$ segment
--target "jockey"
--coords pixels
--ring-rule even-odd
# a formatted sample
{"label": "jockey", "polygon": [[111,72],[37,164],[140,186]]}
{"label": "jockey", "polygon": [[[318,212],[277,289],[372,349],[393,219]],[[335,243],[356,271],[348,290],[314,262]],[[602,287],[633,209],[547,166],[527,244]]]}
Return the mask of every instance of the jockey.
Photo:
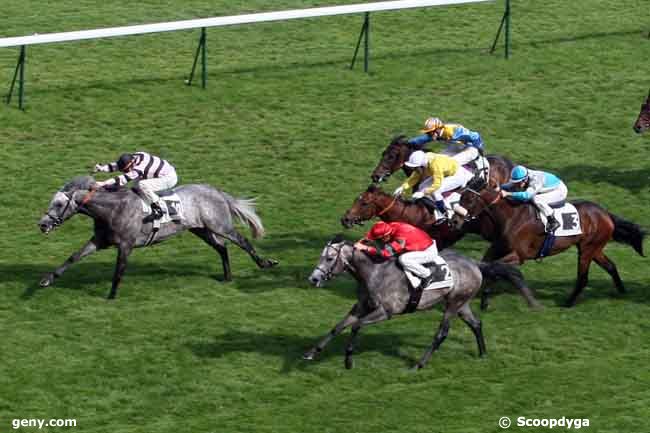
{"label": "jockey", "polygon": [[95,164],[93,172],[114,172],[119,170],[124,174],[95,184],[99,187],[124,186],[130,181],[137,181],[137,188],[144,199],[151,207],[151,214],[144,218],[143,222],[147,223],[162,217],[164,213],[162,206],[160,205],[161,199],[157,194],[157,192],[173,188],[178,181],[175,169],[169,162],[156,156],[151,155],[145,152],[137,152],[132,154],[128,153],[122,154],[116,162],[105,164]]}
{"label": "jockey", "polygon": [[[433,272],[422,264],[432,262],[442,265],[435,241],[424,231],[407,223],[401,222],[395,222],[387,223],[379,220],[363,238],[355,244],[355,248],[361,251],[365,251],[371,255],[387,258],[398,256],[398,260],[402,266],[413,288],[425,289],[432,281]],[[380,249],[367,245],[367,241],[381,241],[384,245]]]}
{"label": "jockey", "polygon": [[516,166],[512,169],[510,181],[507,184],[501,185],[501,196],[510,198],[517,201],[526,202],[532,202],[547,219],[547,224],[546,229],[547,233],[552,233],[561,225],[555,218],[550,204],[558,203],[564,201],[567,196],[567,187],[558,177],[553,174],[541,171],[530,170],[523,166]]}
{"label": "jockey", "polygon": [[426,120],[424,125],[423,134],[410,139],[407,143],[416,148],[421,149],[423,145],[432,141],[441,141],[446,142],[448,146],[444,153],[451,155],[458,160],[462,166],[476,160],[479,156],[483,156],[484,143],[479,133],[468,129],[459,124],[445,124],[439,118],[431,117]]}
{"label": "jockey", "polygon": [[419,183],[419,190],[412,195],[413,199],[418,200],[424,198],[423,203],[431,213],[434,213],[434,207],[449,218],[454,211],[446,209],[443,193],[465,186],[473,176],[471,172],[459,164],[457,160],[447,155],[432,153],[426,153],[422,151],[414,151],[405,165],[415,169],[410,177],[399,187],[395,190],[394,195],[399,196],[408,191],[415,185]]}

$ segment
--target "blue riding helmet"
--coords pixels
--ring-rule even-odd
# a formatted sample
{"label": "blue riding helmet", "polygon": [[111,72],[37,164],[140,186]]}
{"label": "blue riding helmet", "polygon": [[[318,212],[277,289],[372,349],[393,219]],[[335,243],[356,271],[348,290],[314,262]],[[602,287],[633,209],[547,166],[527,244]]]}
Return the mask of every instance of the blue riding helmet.
{"label": "blue riding helmet", "polygon": [[528,170],[525,166],[518,165],[513,168],[511,172],[511,177],[510,181],[513,182],[520,182],[526,180],[528,177]]}

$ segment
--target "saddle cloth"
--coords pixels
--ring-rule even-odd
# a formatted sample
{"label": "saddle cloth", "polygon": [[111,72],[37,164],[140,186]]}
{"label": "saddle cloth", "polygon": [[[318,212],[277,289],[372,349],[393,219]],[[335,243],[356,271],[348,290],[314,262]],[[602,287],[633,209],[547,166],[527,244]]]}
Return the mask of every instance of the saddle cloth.
{"label": "saddle cloth", "polygon": [[[560,227],[553,233],[557,237],[562,237],[578,235],[582,233],[579,214],[574,205],[568,202],[565,202],[558,205],[550,205],[553,209],[555,218],[560,223]],[[538,211],[538,216],[544,226],[546,226],[547,222],[547,217]]]}
{"label": "saddle cloth", "polygon": [[[160,219],[154,221],[155,225],[163,224],[174,221],[181,221],[183,218],[183,210],[180,198],[177,194],[171,191],[164,191],[157,194],[162,198],[162,203],[161,207],[165,213]],[[151,207],[140,197],[143,212],[147,215],[151,213]]]}
{"label": "saddle cloth", "polygon": [[482,179],[487,182],[489,179],[489,175],[490,165],[488,159],[480,155],[476,160],[463,165],[464,168],[471,172],[474,176],[478,176]]}
{"label": "saddle cloth", "polygon": [[[447,209],[454,209],[454,206],[460,202],[461,195],[455,191],[451,191],[443,193],[443,198]],[[446,218],[448,216],[436,209],[435,210],[435,215],[436,221],[440,221]]]}
{"label": "saddle cloth", "polygon": [[[422,264],[432,272],[434,277],[429,285],[423,289],[425,291],[430,290],[451,288],[453,284],[453,279],[451,271],[447,263],[442,257],[438,256],[435,262],[427,263]],[[421,282],[420,278],[413,275],[407,275],[407,277],[414,288],[417,288]]]}

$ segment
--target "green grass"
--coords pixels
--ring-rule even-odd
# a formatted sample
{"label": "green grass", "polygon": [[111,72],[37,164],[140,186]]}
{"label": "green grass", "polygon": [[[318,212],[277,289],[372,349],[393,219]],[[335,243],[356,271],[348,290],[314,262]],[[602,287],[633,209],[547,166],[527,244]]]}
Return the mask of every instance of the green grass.
{"label": "green grass", "polygon": [[[482,4],[376,14],[373,18],[371,75],[346,69],[363,19],[359,15],[208,30],[209,88],[183,86],[198,39],[198,31],[40,46],[28,48],[26,112],[0,106],[4,203],[0,208],[0,329],[0,432],[10,431],[13,418],[76,418],[79,427],[41,431],[130,432],[496,432],[499,417],[590,418],[590,432],[646,432],[649,417],[650,293],[647,261],[625,246],[612,244],[608,249],[631,293],[618,297],[607,274],[594,266],[584,300],[572,311],[559,307],[575,282],[575,251],[522,267],[546,309],[529,312],[520,296],[509,289],[493,298],[491,310],[482,314],[489,358],[478,360],[472,333],[459,321],[453,321],[449,337],[424,371],[414,375],[405,371],[426,349],[441,316],[439,311],[405,317],[363,330],[354,370],[343,370],[341,340],[336,340],[316,363],[302,363],[299,355],[340,319],[354,301],[354,284],[347,276],[317,290],[305,282],[325,242],[340,229],[339,218],[366,184],[383,148],[398,131],[413,134],[431,113],[481,131],[491,152],[559,173],[569,186],[571,197],[591,199],[624,217],[648,227],[650,191],[649,141],[630,129],[648,89],[648,0],[513,1],[513,58],[487,55],[502,12],[502,4]],[[217,255],[190,234],[133,254],[117,301],[106,302],[115,258],[114,251],[101,252],[74,267],[50,289],[32,291],[41,274],[53,269],[89,237],[91,223],[77,216],[46,239],[35,226],[56,188],[96,163],[135,149],[146,149],[175,163],[183,183],[206,182],[239,196],[256,197],[269,236],[256,243],[261,253],[281,260],[279,268],[259,271],[244,253],[231,247],[235,282],[223,284]],[[329,2],[194,1],[154,2],[66,2],[48,3],[32,1],[3,5],[2,35],[12,36],[333,4]],[[8,88],[18,51],[0,50],[0,76]],[[478,258],[487,244],[471,237],[457,247]]]}

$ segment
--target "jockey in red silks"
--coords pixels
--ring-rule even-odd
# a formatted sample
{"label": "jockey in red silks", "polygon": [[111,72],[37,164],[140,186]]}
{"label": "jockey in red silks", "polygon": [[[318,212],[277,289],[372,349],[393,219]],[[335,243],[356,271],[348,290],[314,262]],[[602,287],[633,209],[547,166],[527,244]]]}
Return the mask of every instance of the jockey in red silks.
{"label": "jockey in red silks", "polygon": [[[386,258],[397,256],[413,288],[426,288],[431,282],[433,274],[429,268],[422,265],[426,263],[444,264],[444,260],[439,255],[435,241],[424,231],[412,225],[402,222],[394,222],[388,223],[380,221],[374,224],[364,238],[355,244],[355,248],[361,251],[365,251],[369,254]],[[367,241],[380,241],[384,245],[380,248],[367,245]]]}

